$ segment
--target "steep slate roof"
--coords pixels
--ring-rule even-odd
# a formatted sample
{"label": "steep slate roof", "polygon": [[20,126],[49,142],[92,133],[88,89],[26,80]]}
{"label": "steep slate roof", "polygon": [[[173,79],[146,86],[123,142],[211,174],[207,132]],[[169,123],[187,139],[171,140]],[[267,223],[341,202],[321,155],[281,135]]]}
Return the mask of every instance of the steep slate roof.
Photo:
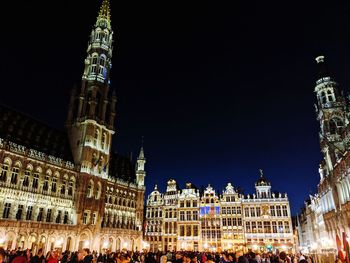
{"label": "steep slate roof", "polygon": [[116,179],[118,178],[128,182],[134,182],[136,178],[134,166],[129,158],[127,157],[114,152],[112,152],[110,156],[109,169],[110,178],[111,177]]}
{"label": "steep slate roof", "polygon": [[69,142],[66,132],[54,128],[47,125],[42,122],[22,113],[9,108],[3,105],[0,105],[0,137],[4,139],[44,153],[50,155],[60,158],[64,160],[73,162],[73,159]]}

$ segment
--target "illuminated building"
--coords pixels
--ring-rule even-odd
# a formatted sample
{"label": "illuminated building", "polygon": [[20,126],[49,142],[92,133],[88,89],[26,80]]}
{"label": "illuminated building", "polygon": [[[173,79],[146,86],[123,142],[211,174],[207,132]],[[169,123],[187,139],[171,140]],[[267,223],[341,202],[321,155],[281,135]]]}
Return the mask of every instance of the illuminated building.
{"label": "illuminated building", "polygon": [[243,221],[242,206],[242,201],[240,195],[235,190],[231,183],[228,183],[223,193],[221,200],[221,204],[222,238],[222,246],[223,250],[242,250],[245,244],[244,231]]}
{"label": "illuminated building", "polygon": [[214,189],[210,185],[205,189],[201,198],[200,209],[200,217],[203,247],[204,250],[216,251],[219,248],[221,248],[221,227],[220,206],[220,202],[219,198],[216,194]]}
{"label": "illuminated building", "polygon": [[200,199],[199,194],[199,190],[190,183],[186,183],[186,188],[181,190],[178,195],[178,207],[177,211],[178,217],[177,231],[178,235],[177,238],[178,248],[185,250],[195,251],[199,250],[199,242],[201,238],[200,231],[199,211],[198,210]]}
{"label": "illuminated building", "polygon": [[344,95],[344,93],[328,71],[326,65],[324,56],[320,56],[315,59],[319,68],[319,75],[314,90],[316,94],[317,102],[315,106],[317,117],[320,127],[319,137],[323,159],[320,163],[319,168],[320,180],[317,193],[308,200],[300,218],[299,233],[300,246],[302,250],[312,253],[320,253],[325,256],[331,253],[336,254],[336,235],[338,234],[341,240],[343,231],[348,236],[350,236],[350,181],[349,177],[350,167],[350,159],[349,150],[350,146],[349,104],[348,100]]}
{"label": "illuminated building", "polygon": [[266,180],[261,169],[260,172],[260,177],[255,184],[256,193],[252,195],[246,195],[242,200],[242,207],[243,219],[245,227],[245,237],[246,247],[255,250],[263,251],[277,249],[285,251],[291,251],[294,246],[290,208],[287,194],[277,193],[272,192],[270,182]]}
{"label": "illuminated building", "polygon": [[[145,237],[152,244],[151,251],[178,249],[200,251],[246,251],[250,249],[256,251],[275,251],[275,249],[292,251],[294,244],[288,195],[271,192],[271,184],[266,180],[261,170],[261,174],[255,185],[256,193],[244,195],[236,191],[231,183],[227,184],[222,194],[218,195],[210,185],[201,193],[190,183],[186,184],[186,188],[178,191],[175,180],[169,180],[166,193],[162,195],[157,189],[148,196],[146,219],[148,226],[145,230]],[[173,240],[178,240],[175,248]],[[173,230],[177,224],[177,233]],[[158,214],[151,213],[158,210]],[[171,245],[168,243],[171,236]],[[159,211],[164,211],[161,215]]]}
{"label": "illuminated building", "polygon": [[116,111],[116,96],[109,88],[112,53],[113,32],[111,25],[109,0],[103,0],[96,22],[91,31],[80,89],[74,89],[71,95],[65,132],[59,131],[29,117],[0,105],[0,232],[1,246],[12,249],[21,248],[31,248],[35,252],[39,247],[47,251],[54,248],[73,251],[85,247],[98,251],[105,249],[117,250],[125,248],[130,249],[141,249],[144,196],[145,159],[142,148],[138,159],[136,171],[128,158],[113,153],[111,149]]}

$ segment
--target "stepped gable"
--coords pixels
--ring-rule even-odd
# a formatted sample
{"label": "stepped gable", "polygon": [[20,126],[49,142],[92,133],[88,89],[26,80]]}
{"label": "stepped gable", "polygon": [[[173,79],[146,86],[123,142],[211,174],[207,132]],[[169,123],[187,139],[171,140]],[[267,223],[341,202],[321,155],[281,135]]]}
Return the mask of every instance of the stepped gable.
{"label": "stepped gable", "polygon": [[44,153],[64,160],[73,162],[72,154],[67,135],[65,132],[52,127],[27,115],[12,109],[4,105],[0,105],[0,137],[4,139]]}

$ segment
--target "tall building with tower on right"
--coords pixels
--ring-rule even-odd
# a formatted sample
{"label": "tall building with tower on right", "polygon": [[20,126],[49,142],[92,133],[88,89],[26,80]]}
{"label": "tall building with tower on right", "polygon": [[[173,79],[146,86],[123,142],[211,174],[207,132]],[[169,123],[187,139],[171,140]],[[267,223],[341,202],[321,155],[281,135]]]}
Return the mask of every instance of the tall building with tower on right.
{"label": "tall building with tower on right", "polygon": [[305,203],[305,207],[301,215],[298,219],[298,226],[300,249],[307,253],[312,253],[329,257],[335,254],[337,246],[336,242],[337,238],[341,241],[345,237],[350,236],[350,157],[349,150],[350,148],[349,101],[344,92],[328,69],[325,56],[318,56],[316,60],[319,71],[314,90],[317,103],[315,104],[316,114],[320,126],[319,137],[321,150],[323,157],[319,165],[319,170],[320,180],[318,185],[316,194],[310,195],[310,199]]}

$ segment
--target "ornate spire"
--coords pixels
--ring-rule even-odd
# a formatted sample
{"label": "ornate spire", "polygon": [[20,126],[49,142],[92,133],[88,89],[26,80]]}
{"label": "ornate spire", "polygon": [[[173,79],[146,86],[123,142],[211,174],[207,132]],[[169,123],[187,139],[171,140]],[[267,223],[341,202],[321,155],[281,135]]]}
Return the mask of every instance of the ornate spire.
{"label": "ornate spire", "polygon": [[109,23],[110,21],[110,16],[111,18],[110,12],[111,14],[110,9],[110,5],[109,0],[103,0],[100,9],[99,13],[98,18],[103,18],[108,20]]}

